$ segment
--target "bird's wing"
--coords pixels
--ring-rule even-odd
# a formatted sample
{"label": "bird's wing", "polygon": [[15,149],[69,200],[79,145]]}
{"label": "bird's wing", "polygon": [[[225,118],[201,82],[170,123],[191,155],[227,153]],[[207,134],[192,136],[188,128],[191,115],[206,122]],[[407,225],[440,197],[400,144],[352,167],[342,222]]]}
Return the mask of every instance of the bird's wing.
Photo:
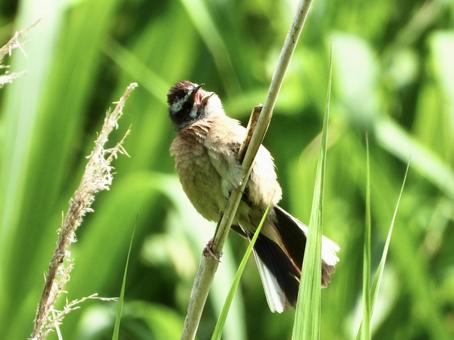
{"label": "bird's wing", "polygon": [[207,152],[209,157],[210,162],[220,176],[222,192],[226,199],[234,189],[239,186],[241,179],[241,166],[237,160],[236,156],[241,143],[229,143],[224,145],[218,145],[218,147],[211,148],[207,148]]}
{"label": "bird's wing", "polygon": [[[220,176],[223,196],[227,198],[232,191],[240,185],[241,181],[241,166],[237,158],[239,150],[244,140],[246,133],[246,129],[238,124],[236,120],[228,119],[233,122],[222,124],[213,124],[209,136],[205,141],[205,146],[211,163]],[[268,150],[264,147],[260,146],[254,162],[254,164],[246,191],[247,193],[247,201],[259,206],[266,207],[270,201],[273,205],[280,201],[282,193],[277,178],[272,157]]]}
{"label": "bird's wing", "polygon": [[239,186],[241,179],[241,166],[237,159],[238,153],[245,136],[246,130],[237,120],[224,116],[217,116],[215,121],[210,128],[210,132],[204,142],[210,162],[219,175],[221,180],[222,193],[226,199],[234,189]]}

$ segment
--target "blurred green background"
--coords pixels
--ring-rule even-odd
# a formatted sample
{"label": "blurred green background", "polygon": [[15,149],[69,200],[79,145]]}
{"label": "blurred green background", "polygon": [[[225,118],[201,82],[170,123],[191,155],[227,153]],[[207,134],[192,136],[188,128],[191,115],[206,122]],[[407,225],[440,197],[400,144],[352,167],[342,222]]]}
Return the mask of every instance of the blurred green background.
{"label": "blurred green background", "polygon": [[[110,191],[99,194],[95,203],[95,213],[87,216],[72,250],[75,265],[66,297],[71,300],[95,293],[105,296],[119,296],[129,240],[135,226],[136,232],[128,273],[125,310],[120,333],[122,339],[179,339],[193,277],[203,246],[213,234],[213,225],[197,215],[179,187],[168,148],[175,133],[167,117],[166,92],[176,80],[187,79],[206,84],[206,88],[220,94],[228,113],[246,123],[252,106],[264,100],[275,63],[298,1],[294,0],[209,1],[199,0],[163,1],[135,0],[1,0],[0,5],[0,45],[6,42],[14,33],[41,18],[40,23],[28,33],[23,44],[24,53],[18,50],[6,61],[13,70],[26,70],[25,76],[0,90],[0,326],[2,339],[22,339],[28,337],[47,265],[55,244],[57,228],[79,179],[106,110],[132,80],[140,84],[129,100],[116,139],[132,124],[132,132],[125,145],[131,157],[116,160],[116,177]],[[282,205],[307,223],[309,215],[329,71],[329,50],[333,51],[334,72],[325,199],[324,233],[341,245],[340,261],[330,287],[322,292],[322,339],[351,339],[356,332],[360,308],[365,181],[365,129],[370,130],[371,154],[373,239],[372,256],[375,266],[379,260],[408,157],[412,162],[391,245],[390,254],[374,316],[373,326],[375,339],[453,339],[454,330],[454,1],[316,0],[286,77],[265,143],[275,157],[280,181],[285,192]],[[289,339],[295,313],[271,314],[268,309],[254,262],[250,261],[225,328],[224,339]],[[65,318],[62,329],[64,339],[110,339],[115,315],[115,303],[88,302]],[[236,235],[231,235],[200,326],[199,339],[209,338],[235,270],[247,244]]]}

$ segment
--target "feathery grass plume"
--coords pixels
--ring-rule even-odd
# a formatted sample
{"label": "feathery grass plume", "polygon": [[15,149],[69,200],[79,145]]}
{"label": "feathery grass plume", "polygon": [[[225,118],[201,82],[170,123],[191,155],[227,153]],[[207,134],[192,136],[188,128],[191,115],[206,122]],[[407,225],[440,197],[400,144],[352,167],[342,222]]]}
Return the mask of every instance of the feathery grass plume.
{"label": "feathery grass plume", "polygon": [[85,215],[93,211],[92,206],[95,199],[95,194],[104,190],[109,190],[113,180],[112,161],[120,154],[128,155],[123,146],[123,142],[129,133],[129,127],[121,140],[113,148],[104,148],[112,131],[118,128],[118,120],[122,117],[124,104],[133,90],[137,87],[137,83],[131,83],[127,88],[113,110],[107,112],[103,125],[91,153],[79,186],[72,197],[66,214],[63,218],[62,224],[58,231],[58,238],[57,245],[50,262],[42,294],[35,317],[31,339],[44,339],[53,329],[57,329],[65,316],[82,302],[88,299],[100,299],[94,295],[67,303],[61,312],[54,307],[58,298],[64,291],[65,284],[69,281],[73,263],[71,259],[69,249],[70,245],[76,241],[76,231],[81,224]]}
{"label": "feathery grass plume", "polygon": [[0,69],[6,69],[6,73],[0,74],[0,87],[7,84],[12,83],[16,79],[23,75],[26,72],[22,71],[10,73],[8,71],[9,66],[1,64],[6,56],[10,56],[15,49],[20,49],[25,55],[25,51],[24,51],[20,42],[21,38],[40,21],[39,20],[30,26],[20,31],[16,31],[12,38],[5,44],[0,47]]}

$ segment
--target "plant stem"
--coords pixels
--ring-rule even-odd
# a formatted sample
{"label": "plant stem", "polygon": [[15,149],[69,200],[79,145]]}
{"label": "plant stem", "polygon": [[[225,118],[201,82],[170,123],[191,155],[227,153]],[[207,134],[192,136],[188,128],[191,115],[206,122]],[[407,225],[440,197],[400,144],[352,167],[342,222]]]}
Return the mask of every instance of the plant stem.
{"label": "plant stem", "polygon": [[255,125],[251,118],[248,128],[248,135],[253,131],[249,144],[247,136],[244,144],[246,149],[245,155],[242,164],[242,178],[241,185],[233,191],[229,199],[225,210],[214,236],[213,240],[207,246],[215,256],[207,256],[205,251],[202,257],[197,273],[195,277],[183,330],[182,339],[186,340],[190,340],[194,339],[196,334],[203,310],[213,278],[218,266],[221,253],[224,243],[228,235],[251,171],[254,159],[263,140],[271,120],[273,111],[283,80],[284,76],[297,43],[312,2],[311,0],[300,0],[297,11],[281,51],[279,59],[273,75],[266,99],[266,101]]}
{"label": "plant stem", "polygon": [[[131,83],[127,88],[112,112],[108,111],[104,123],[98,136],[79,185],[71,199],[69,207],[58,233],[57,245],[50,261],[43,289],[36,313],[31,339],[38,340],[46,338],[51,330],[60,324],[65,312],[56,312],[55,305],[58,298],[64,291],[64,287],[69,280],[72,264],[69,251],[71,245],[76,239],[76,232],[82,223],[86,214],[93,211],[91,207],[98,192],[109,189],[113,179],[113,168],[110,163],[120,154],[127,154],[122,145],[129,129],[119,143],[112,148],[106,149],[105,145],[111,132],[117,129],[119,120],[123,113],[123,108],[132,91],[137,87],[137,83]],[[66,310],[71,311],[71,306]]]}

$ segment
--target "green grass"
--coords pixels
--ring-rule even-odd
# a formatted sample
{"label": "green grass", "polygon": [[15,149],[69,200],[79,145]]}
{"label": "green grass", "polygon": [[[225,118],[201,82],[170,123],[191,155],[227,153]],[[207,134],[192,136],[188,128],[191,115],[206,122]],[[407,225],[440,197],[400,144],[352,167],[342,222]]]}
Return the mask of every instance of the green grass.
{"label": "green grass", "polygon": [[240,281],[249,258],[253,250],[256,241],[264,224],[265,220],[268,215],[270,207],[268,206],[262,217],[262,218],[252,238],[249,243],[247,248],[238,267],[238,269],[234,277],[227,296],[226,298],[221,312],[216,323],[213,333],[210,340],[220,340],[222,336],[223,329],[228,316],[229,310],[238,289]]}
{"label": "green grass", "polygon": [[370,322],[373,314],[375,305],[383,279],[383,275],[386,263],[391,240],[400,203],[403,193],[410,165],[410,161],[408,161],[401,187],[396,203],[390,224],[380,261],[373,277],[372,283],[370,283],[371,264],[370,255],[371,214],[370,209],[370,175],[369,152],[368,139],[366,136],[367,154],[367,176],[366,191],[368,196],[366,199],[366,226],[364,242],[363,271],[363,308],[362,321],[357,335],[357,339],[362,338],[370,338],[371,330]]}
{"label": "green grass", "polygon": [[301,278],[292,335],[292,339],[320,339],[321,317],[321,254],[323,227],[323,206],[326,164],[328,136],[328,126],[331,98],[332,65],[331,58],[325,111],[324,115],[319,160],[318,160],[309,227],[304,255],[303,266],[301,272]]}
{"label": "green grass", "polygon": [[371,271],[371,218],[371,191],[370,168],[370,156],[368,135],[366,133],[366,200],[365,223],[363,247],[363,275],[362,282],[363,280],[362,291],[363,317],[363,321],[361,329],[361,339],[366,340],[371,339],[371,326],[370,326],[372,310],[371,303],[370,279]]}
{"label": "green grass", "polygon": [[[27,36],[22,47],[27,56],[18,50],[4,61],[15,71],[26,70],[24,77],[0,89],[0,328],[5,339],[23,339],[30,335],[33,317],[59,224],[69,198],[79,180],[95,134],[101,124],[106,109],[130,81],[138,81],[140,86],[129,100],[120,131],[133,124],[125,147],[132,158],[115,161],[116,174],[112,189],[96,197],[95,212],[86,218],[71,253],[76,261],[66,297],[70,300],[97,293],[101,296],[117,296],[122,283],[132,224],[137,224],[135,241],[131,249],[121,330],[136,339],[157,338],[178,338],[188,301],[193,274],[202,248],[213,232],[214,226],[200,218],[180,188],[168,150],[174,131],[167,118],[166,88],[181,78],[206,83],[207,89],[220,95],[229,114],[246,122],[251,109],[263,99],[293,12],[293,2],[283,1],[132,1],[0,1],[0,44],[7,41],[16,29],[27,27],[41,16],[42,20]],[[289,69],[264,143],[273,154],[284,195],[281,205],[308,224],[312,208],[329,71],[328,40],[333,42],[333,82],[328,137],[329,163],[326,168],[323,192],[323,233],[341,246],[340,260],[329,287],[321,291],[321,314],[314,305],[321,339],[354,339],[363,316],[361,305],[366,179],[364,131],[369,131],[371,181],[370,185],[371,237],[371,338],[453,339],[454,329],[451,324],[454,286],[453,260],[454,180],[452,97],[453,90],[452,59],[453,43],[452,8],[448,2],[434,1],[424,6],[421,2],[384,0],[365,3],[354,1],[315,2]],[[291,311],[278,316],[269,312],[256,269],[245,270],[224,327],[223,339],[278,339],[291,337],[295,316]],[[67,317],[61,329],[64,339],[110,339],[115,322],[115,309],[98,301],[87,303]],[[231,234],[200,328],[200,338],[210,338],[241,258],[242,240]],[[399,205],[396,201],[409,156],[413,161]]]}
{"label": "green grass", "polygon": [[124,305],[125,299],[125,295],[127,276],[128,269],[130,256],[134,237],[134,229],[132,233],[125,265],[123,277],[121,287],[120,294],[118,298],[116,311],[114,328],[112,336],[112,340],[119,340],[120,328],[121,321]]}

